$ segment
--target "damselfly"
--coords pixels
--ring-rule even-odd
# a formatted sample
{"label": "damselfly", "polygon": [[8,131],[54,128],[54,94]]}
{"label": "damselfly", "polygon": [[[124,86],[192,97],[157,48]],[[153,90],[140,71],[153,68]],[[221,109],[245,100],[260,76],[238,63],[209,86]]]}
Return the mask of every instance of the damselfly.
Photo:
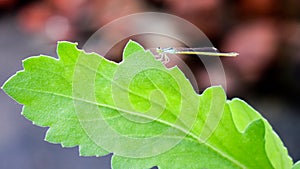
{"label": "damselfly", "polygon": [[214,56],[233,57],[239,56],[237,55],[239,54],[235,52],[225,53],[218,52],[218,50],[217,49],[213,47],[195,48],[190,48],[176,47],[162,48],[158,47],[157,49],[156,47],[156,53],[157,51],[158,55],[157,59],[161,60],[164,63],[168,63],[169,61],[167,54],[184,54],[189,55],[193,54],[197,55]]}

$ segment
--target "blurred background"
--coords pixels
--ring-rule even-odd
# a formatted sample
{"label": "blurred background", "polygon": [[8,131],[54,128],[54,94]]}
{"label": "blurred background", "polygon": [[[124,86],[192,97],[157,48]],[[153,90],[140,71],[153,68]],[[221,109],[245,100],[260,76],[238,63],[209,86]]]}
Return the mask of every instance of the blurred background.
{"label": "blurred background", "polygon": [[[244,99],[266,117],[287,147],[290,155],[295,161],[300,160],[300,13],[300,0],[294,0],[155,0],[44,0],[40,1],[26,0],[0,0],[0,81],[1,85],[12,75],[17,71],[22,69],[21,60],[34,55],[44,54],[55,56],[56,40],[63,40],[76,41],[81,46],[96,31],[102,26],[122,16],[135,13],[152,11],[170,13],[188,20],[204,32],[215,46],[221,51],[233,51],[241,53],[238,58],[222,58],[223,65],[225,70],[227,83],[227,93],[229,98],[236,97]],[[0,90],[0,169],[55,169],[59,168],[68,169],[79,169],[86,168],[91,169],[110,168],[110,156],[98,158],[92,157],[78,157],[78,147],[65,149],[58,145],[49,144],[43,140],[46,128],[37,127],[20,115],[22,107],[7,96]],[[184,57],[185,61],[190,67],[196,78],[200,92],[211,84],[207,79],[207,73],[198,59],[191,57]],[[127,41],[125,39],[106,55],[110,59],[120,61],[121,50]],[[126,27],[121,27],[116,30],[112,30],[112,34],[107,35],[102,39],[109,40],[117,32],[123,31]],[[131,37],[139,42],[138,37]]]}

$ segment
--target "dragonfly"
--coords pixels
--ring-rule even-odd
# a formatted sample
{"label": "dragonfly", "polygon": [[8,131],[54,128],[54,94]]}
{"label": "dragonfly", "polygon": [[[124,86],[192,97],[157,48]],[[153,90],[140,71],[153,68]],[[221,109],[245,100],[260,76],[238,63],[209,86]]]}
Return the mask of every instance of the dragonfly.
{"label": "dragonfly", "polygon": [[161,48],[159,47],[155,49],[158,54],[156,58],[161,61],[165,64],[169,62],[170,60],[167,55],[168,54],[178,54],[191,55],[195,54],[195,55],[214,56],[231,57],[235,57],[239,55],[238,53],[234,52],[225,53],[219,52],[218,51],[215,47],[211,47],[193,48],[175,47]]}

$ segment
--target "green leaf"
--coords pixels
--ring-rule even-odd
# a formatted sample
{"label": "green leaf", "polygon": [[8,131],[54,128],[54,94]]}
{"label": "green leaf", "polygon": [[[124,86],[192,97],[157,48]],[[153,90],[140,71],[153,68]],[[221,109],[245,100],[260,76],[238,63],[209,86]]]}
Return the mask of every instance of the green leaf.
{"label": "green leaf", "polygon": [[296,162],[292,168],[293,169],[300,169],[300,161]]}
{"label": "green leaf", "polygon": [[123,54],[123,59],[125,59],[129,56],[139,51],[144,51],[144,48],[139,44],[138,43],[131,40],[129,40],[129,43],[127,43],[124,49]]}
{"label": "green leaf", "polygon": [[224,90],[218,86],[208,88],[200,95],[196,94],[191,85],[182,72],[176,67],[168,69],[149,52],[144,50],[137,42],[129,41],[123,52],[123,61],[119,64],[110,61],[94,53],[87,53],[76,48],[77,44],[68,42],[59,42],[57,49],[59,60],[46,56],[38,56],[23,60],[24,70],[19,72],[7,81],[3,87],[4,91],[18,102],[24,105],[22,114],[36,125],[49,127],[45,139],[52,143],[59,143],[65,147],[79,146],[80,154],[86,156],[102,156],[113,152],[112,168],[150,168],[157,165],[160,169],[177,168],[278,168],[291,169],[292,161],[280,139],[265,119],[245,102],[238,99],[227,101]]}

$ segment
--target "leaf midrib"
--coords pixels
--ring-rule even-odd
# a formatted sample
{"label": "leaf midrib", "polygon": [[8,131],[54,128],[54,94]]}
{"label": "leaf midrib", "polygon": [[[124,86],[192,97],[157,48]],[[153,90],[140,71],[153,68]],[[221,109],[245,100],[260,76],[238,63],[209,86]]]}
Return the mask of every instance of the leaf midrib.
{"label": "leaf midrib", "polygon": [[63,94],[53,92],[43,91],[34,89],[30,89],[18,87],[10,87],[15,89],[24,90],[45,94],[48,94],[57,96],[70,99],[84,102],[94,105],[102,107],[108,108],[126,113],[137,116],[150,119],[150,120],[154,120],[159,122],[163,124],[168,126],[173,127],[185,133],[193,138],[200,144],[204,144],[206,145],[220,155],[232,162],[238,166],[242,168],[248,168],[233,158],[229,156],[221,151],[220,151],[215,147],[204,141],[203,141],[200,139],[194,134],[180,127],[181,126],[176,126],[166,121],[161,120],[147,115],[135,112],[133,112],[118,108],[105,104],[103,104],[87,100],[75,97],[70,96]]}

